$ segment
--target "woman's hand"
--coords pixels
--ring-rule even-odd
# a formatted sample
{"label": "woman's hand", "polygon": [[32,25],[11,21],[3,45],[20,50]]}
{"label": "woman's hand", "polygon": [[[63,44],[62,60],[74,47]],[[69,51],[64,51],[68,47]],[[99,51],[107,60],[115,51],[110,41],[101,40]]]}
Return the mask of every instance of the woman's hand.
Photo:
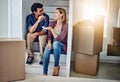
{"label": "woman's hand", "polygon": [[48,43],[46,47],[49,49],[47,50],[51,50],[52,48],[52,44],[50,43]]}
{"label": "woman's hand", "polygon": [[43,28],[43,29],[47,30],[52,31],[52,27],[47,27]]}

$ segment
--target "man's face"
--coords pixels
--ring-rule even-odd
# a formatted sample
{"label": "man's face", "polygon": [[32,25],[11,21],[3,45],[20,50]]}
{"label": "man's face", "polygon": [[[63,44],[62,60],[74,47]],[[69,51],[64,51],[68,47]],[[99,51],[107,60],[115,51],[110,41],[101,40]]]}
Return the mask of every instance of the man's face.
{"label": "man's face", "polygon": [[43,8],[37,8],[37,11],[34,11],[34,14],[37,16],[39,16],[43,14]]}

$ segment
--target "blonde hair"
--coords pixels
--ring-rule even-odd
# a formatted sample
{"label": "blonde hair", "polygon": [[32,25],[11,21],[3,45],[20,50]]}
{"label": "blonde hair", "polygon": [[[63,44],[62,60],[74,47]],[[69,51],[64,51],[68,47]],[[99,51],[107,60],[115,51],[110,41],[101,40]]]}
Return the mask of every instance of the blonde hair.
{"label": "blonde hair", "polygon": [[63,14],[62,18],[62,22],[65,23],[67,18],[66,16],[66,12],[65,9],[61,8],[56,8],[56,10],[57,10],[61,13],[59,14]]}

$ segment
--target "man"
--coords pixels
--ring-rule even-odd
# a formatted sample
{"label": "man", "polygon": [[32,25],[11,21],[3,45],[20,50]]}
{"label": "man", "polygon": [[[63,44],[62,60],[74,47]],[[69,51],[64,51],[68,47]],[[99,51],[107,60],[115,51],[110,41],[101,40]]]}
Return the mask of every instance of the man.
{"label": "man", "polygon": [[41,28],[43,27],[41,26],[48,27],[49,23],[49,17],[48,15],[44,13],[43,9],[43,5],[40,3],[34,3],[31,7],[32,14],[28,15],[26,19],[26,27],[28,32],[27,35],[27,41],[28,55],[27,59],[26,64],[32,64],[34,59],[34,56],[32,51],[33,47],[33,42],[37,40],[38,38],[40,50],[40,54],[41,62],[40,60],[39,64],[43,64],[42,63],[43,49],[45,45],[47,36],[46,33],[47,35],[47,31]]}

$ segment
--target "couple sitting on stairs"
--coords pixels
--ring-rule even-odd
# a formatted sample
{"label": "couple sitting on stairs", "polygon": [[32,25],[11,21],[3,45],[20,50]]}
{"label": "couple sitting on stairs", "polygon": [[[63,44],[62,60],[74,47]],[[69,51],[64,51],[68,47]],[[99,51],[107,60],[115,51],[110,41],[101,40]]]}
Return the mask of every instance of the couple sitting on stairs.
{"label": "couple sitting on stairs", "polygon": [[[43,74],[46,75],[47,75],[48,71],[48,66],[49,64],[50,54],[52,54],[53,52],[54,56],[54,69],[53,76],[58,76],[59,74],[60,65],[59,67],[60,54],[68,52],[67,51],[67,42],[68,28],[68,24],[66,22],[66,11],[62,8],[56,8],[54,15],[54,21],[53,21],[49,23],[49,16],[45,13],[44,13],[43,9],[43,5],[40,3],[34,3],[31,7],[32,14],[28,15],[26,18],[27,37],[27,41],[28,55],[27,59],[26,64],[32,64],[34,59],[33,51],[32,50],[33,46],[33,42],[37,39],[39,40],[40,54],[41,62],[40,60],[39,64],[43,64]],[[44,49],[44,53],[43,51]]]}

